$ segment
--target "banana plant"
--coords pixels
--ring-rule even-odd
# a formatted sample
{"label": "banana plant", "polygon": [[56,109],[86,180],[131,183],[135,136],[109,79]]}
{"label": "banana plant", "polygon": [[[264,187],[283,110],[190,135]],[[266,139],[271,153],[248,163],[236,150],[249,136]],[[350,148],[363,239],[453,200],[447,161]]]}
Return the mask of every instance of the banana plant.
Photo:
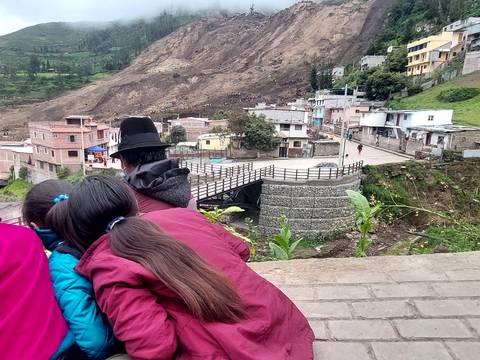
{"label": "banana plant", "polygon": [[293,252],[299,244],[303,239],[301,238],[291,243],[293,237],[290,225],[288,220],[286,216],[282,215],[278,220],[280,224],[281,228],[280,232],[273,239],[274,241],[269,241],[269,246],[273,256],[277,259],[282,260],[291,260]]}
{"label": "banana plant", "polygon": [[356,257],[366,257],[366,251],[373,241],[368,237],[373,227],[375,217],[381,209],[383,205],[379,204],[371,207],[366,197],[359,192],[348,190],[346,192],[356,211],[356,225],[360,233],[360,238],[357,243],[355,249],[355,253]]}

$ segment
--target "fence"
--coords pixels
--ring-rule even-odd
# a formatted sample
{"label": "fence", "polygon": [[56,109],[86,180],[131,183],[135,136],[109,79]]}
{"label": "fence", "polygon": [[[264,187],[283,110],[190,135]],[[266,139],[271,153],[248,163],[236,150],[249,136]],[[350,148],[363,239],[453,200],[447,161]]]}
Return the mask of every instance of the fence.
{"label": "fence", "polygon": [[276,168],[274,165],[248,172],[244,172],[235,176],[221,179],[217,181],[204,184],[198,183],[196,187],[192,187],[192,195],[199,201],[207,199],[251,184],[264,179],[273,179],[298,181],[307,180],[320,180],[337,179],[360,172],[363,166],[363,161],[362,161],[339,168],[333,168],[329,167],[321,168],[297,169]]}
{"label": "fence", "polygon": [[225,150],[220,151],[206,150],[187,151],[183,151],[169,150],[169,158],[176,159],[184,159],[205,158],[209,159],[214,158],[227,158],[227,151]]}
{"label": "fence", "polygon": [[246,163],[240,164],[233,166],[224,166],[216,164],[211,164],[203,163],[203,164],[191,162],[182,159],[178,161],[181,168],[188,168],[191,172],[196,174],[207,173],[217,173],[221,175],[230,176],[247,171],[253,171],[253,163]]}

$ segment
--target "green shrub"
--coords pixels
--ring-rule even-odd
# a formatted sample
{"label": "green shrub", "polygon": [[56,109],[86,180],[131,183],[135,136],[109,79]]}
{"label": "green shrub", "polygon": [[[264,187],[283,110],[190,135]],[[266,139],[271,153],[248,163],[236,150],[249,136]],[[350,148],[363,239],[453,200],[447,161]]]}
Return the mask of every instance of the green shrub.
{"label": "green shrub", "polygon": [[295,238],[292,233],[288,218],[286,216],[282,215],[278,220],[281,226],[280,232],[268,244],[273,255],[276,259],[281,260],[291,260],[296,247],[304,240],[301,238],[295,241]]}
{"label": "green shrub", "polygon": [[458,88],[455,88],[442,91],[440,93],[437,97],[439,101],[446,102],[458,102],[467,100],[475,97],[480,94],[480,90],[476,88],[471,88],[462,87]]}
{"label": "green shrub", "polygon": [[65,167],[63,167],[58,170],[57,175],[58,178],[64,180],[68,178],[71,174],[70,169]]}
{"label": "green shrub", "polygon": [[408,96],[413,96],[422,92],[423,90],[422,86],[419,84],[411,83],[407,88]]}
{"label": "green shrub", "polygon": [[25,167],[21,167],[19,170],[19,171],[18,175],[21,180],[26,181],[29,175],[29,170]]}

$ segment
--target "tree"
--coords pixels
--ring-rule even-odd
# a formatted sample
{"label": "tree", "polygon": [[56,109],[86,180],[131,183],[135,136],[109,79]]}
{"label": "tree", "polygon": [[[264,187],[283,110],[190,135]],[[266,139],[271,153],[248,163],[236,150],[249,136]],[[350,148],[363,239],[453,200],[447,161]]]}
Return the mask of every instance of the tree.
{"label": "tree", "polygon": [[395,50],[388,54],[384,66],[386,71],[393,72],[404,73],[408,64],[408,52],[406,47],[402,47]]}
{"label": "tree", "polygon": [[245,128],[248,122],[249,118],[249,117],[248,113],[244,112],[232,112],[227,115],[228,117],[228,128],[231,133],[236,135],[241,136],[245,133]]}
{"label": "tree", "polygon": [[58,179],[64,180],[68,178],[71,174],[70,169],[66,167],[62,167],[57,171],[57,175]]}
{"label": "tree", "polygon": [[405,75],[397,73],[391,73],[379,68],[372,74],[368,78],[366,85],[366,91],[368,99],[373,100],[378,100],[383,101],[389,99],[392,94],[400,91],[405,88],[407,84],[407,80]]}
{"label": "tree", "polygon": [[273,149],[278,146],[279,140],[275,136],[275,127],[272,123],[267,121],[263,115],[262,116],[250,115],[248,122],[245,128],[245,139],[247,147],[256,149],[260,151],[268,151]]}
{"label": "tree", "polygon": [[30,58],[30,62],[29,73],[36,75],[39,72],[41,63],[40,62],[39,58],[35,55],[32,55]]}
{"label": "tree", "polygon": [[310,86],[313,91],[317,91],[319,88],[318,84],[318,80],[317,76],[318,70],[316,65],[312,65],[311,67],[310,74]]}
{"label": "tree", "polygon": [[21,167],[19,170],[18,175],[20,179],[26,181],[28,177],[29,173],[29,170],[25,167]]}
{"label": "tree", "polygon": [[173,126],[170,132],[170,139],[173,144],[179,144],[177,143],[182,142],[186,141],[186,131],[184,127],[180,125]]}
{"label": "tree", "polygon": [[318,89],[331,89],[333,86],[333,82],[332,67],[327,65],[326,66],[322,66],[318,72],[317,77],[317,83]]}

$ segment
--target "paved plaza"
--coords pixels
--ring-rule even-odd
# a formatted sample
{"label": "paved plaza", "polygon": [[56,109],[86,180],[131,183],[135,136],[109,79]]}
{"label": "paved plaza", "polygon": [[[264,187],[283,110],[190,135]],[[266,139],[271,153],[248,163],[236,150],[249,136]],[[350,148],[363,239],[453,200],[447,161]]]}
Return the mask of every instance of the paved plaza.
{"label": "paved plaza", "polygon": [[277,285],[292,299],[308,318],[316,335],[315,349],[316,359],[329,360],[480,360],[480,253],[444,254],[401,257],[375,257],[363,259],[317,259],[282,262],[252,263],[252,268]]}

